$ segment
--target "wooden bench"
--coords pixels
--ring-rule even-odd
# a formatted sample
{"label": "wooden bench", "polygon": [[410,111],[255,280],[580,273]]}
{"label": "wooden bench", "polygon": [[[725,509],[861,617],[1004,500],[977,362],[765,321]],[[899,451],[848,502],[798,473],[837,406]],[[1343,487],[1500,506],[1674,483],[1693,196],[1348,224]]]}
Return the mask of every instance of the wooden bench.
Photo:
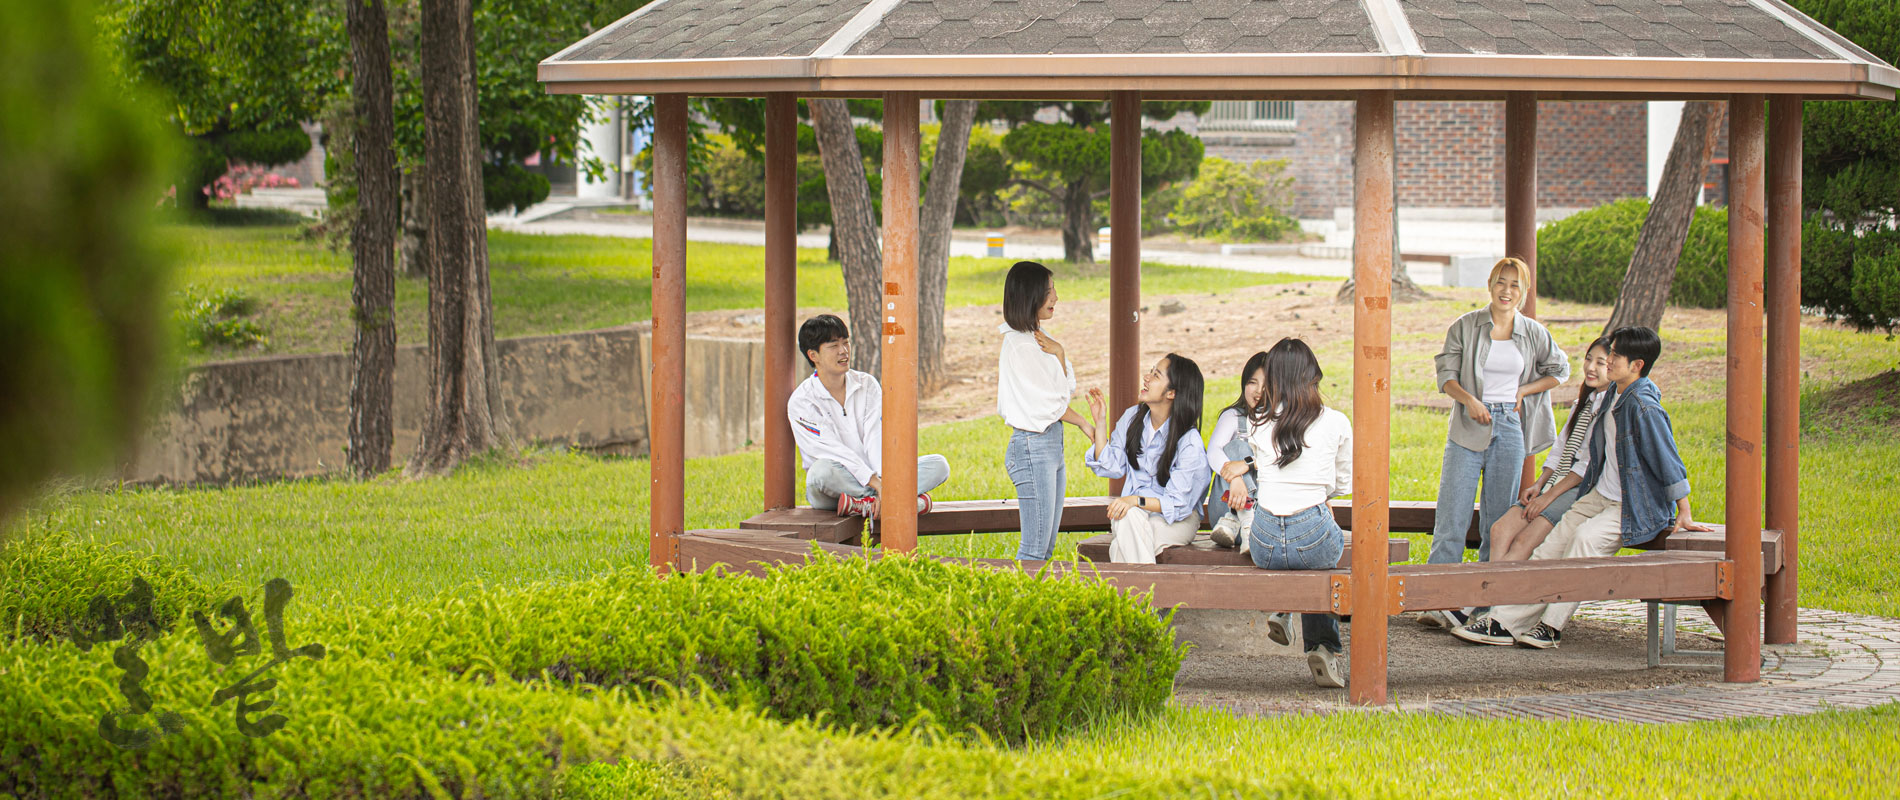
{"label": "wooden bench", "polygon": [[[1167,564],[1254,567],[1251,557],[1233,548],[1222,548],[1205,539],[1198,539],[1189,545],[1165,548],[1157,557],[1157,564]],[[1077,552],[1080,557],[1093,562],[1108,563],[1111,534],[1101,534],[1078,543]],[[1397,537],[1388,539],[1388,562],[1403,562],[1409,558],[1409,540]],[[1348,533],[1345,548],[1336,566],[1343,569],[1351,566],[1352,540]]]}

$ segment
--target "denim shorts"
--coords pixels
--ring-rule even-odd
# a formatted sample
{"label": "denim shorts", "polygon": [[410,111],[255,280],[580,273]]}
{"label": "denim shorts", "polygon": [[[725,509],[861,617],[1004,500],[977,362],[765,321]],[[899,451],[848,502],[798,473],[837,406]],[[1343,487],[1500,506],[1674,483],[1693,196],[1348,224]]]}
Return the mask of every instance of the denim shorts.
{"label": "denim shorts", "polygon": [[[1573,487],[1555,498],[1540,515],[1550,523],[1553,527],[1559,523],[1563,516],[1577,500],[1579,496],[1578,487]],[[1525,507],[1523,503],[1515,503],[1512,507],[1513,512]]]}

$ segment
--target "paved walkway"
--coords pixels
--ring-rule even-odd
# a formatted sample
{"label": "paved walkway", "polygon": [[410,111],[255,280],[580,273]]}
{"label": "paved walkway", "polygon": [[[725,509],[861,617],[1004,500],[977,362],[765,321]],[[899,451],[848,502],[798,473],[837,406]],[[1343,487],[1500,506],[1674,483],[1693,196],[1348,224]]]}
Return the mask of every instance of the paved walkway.
{"label": "paved walkway", "polygon": [[[1541,695],[1434,703],[1418,711],[1458,716],[1527,719],[1588,719],[1625,722],[1665,723],[1798,715],[1833,709],[1856,709],[1900,701],[1900,620],[1802,608],[1799,619],[1799,643],[1766,646],[1760,684],[1713,684],[1572,695]],[[1586,604],[1579,616],[1640,626],[1645,622],[1646,606],[1638,601]],[[1713,627],[1698,609],[1683,607],[1678,632],[1711,632]],[[1719,651],[1713,651],[1708,660],[1719,665]]]}

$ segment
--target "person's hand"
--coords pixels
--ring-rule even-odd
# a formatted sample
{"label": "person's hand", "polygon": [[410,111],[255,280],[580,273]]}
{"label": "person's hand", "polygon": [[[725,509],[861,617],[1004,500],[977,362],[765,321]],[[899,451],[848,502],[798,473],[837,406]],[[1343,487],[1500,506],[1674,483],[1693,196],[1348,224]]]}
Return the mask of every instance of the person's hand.
{"label": "person's hand", "polygon": [[881,475],[873,475],[867,482],[867,487],[881,495],[882,491],[881,486]]}
{"label": "person's hand", "polygon": [[1251,471],[1251,466],[1243,461],[1227,461],[1221,467],[1218,474],[1222,480],[1230,482],[1237,481]]}
{"label": "person's hand", "polygon": [[1099,387],[1088,389],[1088,408],[1091,420],[1099,424],[1106,418],[1107,401],[1104,394]]}
{"label": "person's hand", "polygon": [[1244,480],[1236,478],[1230,481],[1227,497],[1224,501],[1231,508],[1242,508],[1251,504],[1251,498],[1247,491]]}
{"label": "person's hand", "polygon": [[1534,483],[1529,486],[1523,488],[1520,492],[1518,502],[1523,505],[1528,506],[1532,500],[1542,493],[1542,485],[1539,483]]}
{"label": "person's hand", "polygon": [[1473,398],[1473,400],[1465,404],[1469,416],[1477,423],[1483,425],[1489,425],[1492,421],[1490,413],[1488,409],[1483,403]]}
{"label": "person's hand", "polygon": [[1139,496],[1124,496],[1113,499],[1107,508],[1107,514],[1110,520],[1120,520],[1132,509],[1139,506]]}
{"label": "person's hand", "polygon": [[1060,360],[1065,360],[1065,351],[1061,344],[1040,330],[1035,330],[1034,335],[1038,344],[1044,352],[1054,356]]}
{"label": "person's hand", "polygon": [[1528,521],[1534,519],[1546,510],[1554,498],[1549,494],[1539,494],[1524,505],[1524,519]]}
{"label": "person's hand", "polygon": [[1675,524],[1670,533],[1675,533],[1683,531],[1710,532],[1714,530],[1713,526],[1693,521],[1689,506],[1685,498],[1684,502],[1680,503]]}

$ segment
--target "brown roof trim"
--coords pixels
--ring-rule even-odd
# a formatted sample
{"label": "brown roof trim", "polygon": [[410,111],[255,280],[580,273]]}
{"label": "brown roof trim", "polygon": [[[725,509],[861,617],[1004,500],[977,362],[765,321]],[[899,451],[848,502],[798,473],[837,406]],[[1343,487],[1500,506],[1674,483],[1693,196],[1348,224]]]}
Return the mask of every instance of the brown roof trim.
{"label": "brown roof trim", "polygon": [[542,62],[538,77],[554,92],[569,93],[586,83],[588,93],[760,95],[768,91],[873,95],[887,91],[920,91],[936,96],[989,96],[997,92],[1034,92],[1049,96],[1095,96],[1108,91],[1133,90],[1197,97],[1209,92],[1342,91],[1381,89],[1410,92],[1556,91],[1675,96],[1736,92],[1799,94],[1820,99],[1892,99],[1900,83],[1900,69],[1854,61],[1684,59],[1560,56],[1320,54],[1119,54],[1115,55],[963,56],[841,56],[830,58],[765,58]]}

